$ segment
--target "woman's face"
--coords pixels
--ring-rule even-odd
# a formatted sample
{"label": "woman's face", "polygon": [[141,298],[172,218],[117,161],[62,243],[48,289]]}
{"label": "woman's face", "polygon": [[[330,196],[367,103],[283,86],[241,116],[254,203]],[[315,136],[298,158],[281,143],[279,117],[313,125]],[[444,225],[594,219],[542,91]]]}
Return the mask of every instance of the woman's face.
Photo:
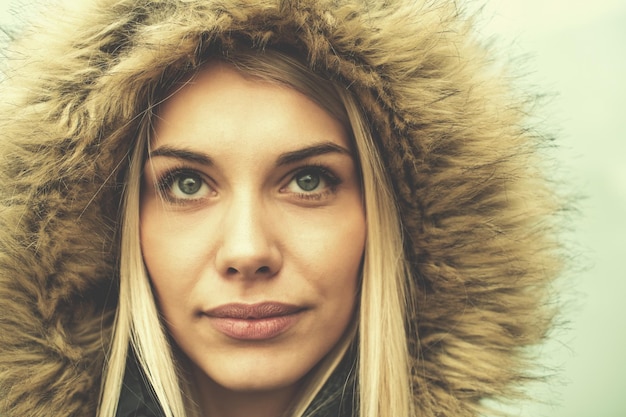
{"label": "woman's face", "polygon": [[342,125],[311,100],[292,89],[245,78],[225,64],[215,64],[208,67],[160,106],[149,156],[145,166],[141,206],[141,239],[143,255],[163,318],[172,338],[193,364],[195,375],[224,390],[246,392],[292,388],[335,346],[353,317],[366,232],[359,178],[347,133]]}

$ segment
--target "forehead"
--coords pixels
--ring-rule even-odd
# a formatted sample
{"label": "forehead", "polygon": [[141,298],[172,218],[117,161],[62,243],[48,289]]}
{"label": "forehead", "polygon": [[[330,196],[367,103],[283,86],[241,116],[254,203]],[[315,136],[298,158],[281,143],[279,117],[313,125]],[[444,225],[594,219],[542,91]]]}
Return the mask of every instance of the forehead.
{"label": "forehead", "polygon": [[343,125],[310,98],[290,87],[245,76],[229,65],[221,63],[212,63],[186,82],[160,105],[155,119],[154,134],[151,141],[151,148],[157,148],[163,145],[173,145],[201,150],[224,157],[243,157],[249,154],[276,151],[284,152],[321,142],[333,142],[350,150],[347,132]]}

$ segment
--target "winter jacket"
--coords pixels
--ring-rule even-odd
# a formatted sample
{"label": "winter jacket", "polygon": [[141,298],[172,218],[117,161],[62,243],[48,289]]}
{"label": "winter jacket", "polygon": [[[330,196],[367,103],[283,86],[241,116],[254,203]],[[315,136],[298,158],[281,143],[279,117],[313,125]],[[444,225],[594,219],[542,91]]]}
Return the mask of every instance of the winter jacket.
{"label": "winter jacket", "polygon": [[[552,312],[547,301],[549,286],[559,270],[558,246],[554,234],[554,215],[561,208],[544,175],[541,152],[545,139],[527,123],[532,99],[509,89],[510,78],[494,64],[492,52],[476,41],[471,22],[453,0],[85,0],[50,9],[34,24],[23,29],[7,49],[0,89],[0,380],[0,416],[94,416],[116,303],[120,195],[130,147],[145,104],[137,99],[167,74],[190,71],[211,56],[241,45],[254,48],[287,48],[300,54],[315,72],[338,81],[359,100],[392,183],[402,223],[405,255],[411,267],[415,300],[408,326],[417,416],[478,417],[486,399],[515,398],[521,383],[531,378],[528,348],[542,341],[550,325]],[[122,394],[122,410],[132,394],[145,388],[138,381],[137,389]],[[332,380],[319,398],[333,395]]]}
{"label": "winter jacket", "polygon": [[[356,415],[353,411],[354,397],[353,397],[355,382],[351,375],[350,370],[354,365],[354,354],[348,353],[325,384],[320,393],[306,410],[304,417],[351,417]],[[156,399],[145,382],[145,377],[131,354],[128,360],[124,381],[116,415],[118,417],[165,417]]]}

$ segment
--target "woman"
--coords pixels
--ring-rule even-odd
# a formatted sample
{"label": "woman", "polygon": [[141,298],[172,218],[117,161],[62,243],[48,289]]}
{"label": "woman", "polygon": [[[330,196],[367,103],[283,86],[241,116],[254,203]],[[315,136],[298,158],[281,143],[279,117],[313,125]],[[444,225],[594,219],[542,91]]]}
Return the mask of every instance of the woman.
{"label": "woman", "polygon": [[494,77],[484,50],[471,41],[470,27],[452,2],[315,1],[99,0],[64,9],[14,42],[2,91],[0,304],[3,313],[0,343],[0,415],[195,416],[476,416],[486,410],[485,399],[516,397],[532,372],[527,349],[544,338],[553,313],[546,308],[547,291],[559,265],[551,218],[559,206],[543,179],[537,154],[542,139],[525,125],[526,104],[511,99],[503,76]]}

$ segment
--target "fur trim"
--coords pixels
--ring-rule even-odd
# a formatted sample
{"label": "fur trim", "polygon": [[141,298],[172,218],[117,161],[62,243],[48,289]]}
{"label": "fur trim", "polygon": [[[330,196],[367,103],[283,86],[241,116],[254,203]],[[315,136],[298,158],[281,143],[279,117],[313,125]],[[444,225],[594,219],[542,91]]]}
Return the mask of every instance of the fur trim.
{"label": "fur trim", "polygon": [[3,416],[82,416],[93,415],[115,299],[116,227],[119,198],[118,175],[126,169],[126,155],[145,104],[142,100],[170,76],[198,66],[209,53],[225,53],[242,43],[259,49],[279,45],[300,51],[315,71],[340,81],[357,96],[369,120],[394,185],[405,233],[406,251],[414,272],[415,316],[411,330],[418,415],[423,416],[478,416],[482,399],[512,394],[511,388],[526,379],[525,348],[541,341],[550,323],[551,312],[545,308],[548,285],[560,268],[551,217],[559,208],[546,185],[537,155],[542,139],[525,127],[526,103],[512,96],[502,75],[494,74],[484,49],[473,41],[469,23],[461,17],[453,1],[351,0],[96,0],[48,13],[52,18],[11,45],[9,67],[2,89],[0,133],[0,331],[0,411]]}

